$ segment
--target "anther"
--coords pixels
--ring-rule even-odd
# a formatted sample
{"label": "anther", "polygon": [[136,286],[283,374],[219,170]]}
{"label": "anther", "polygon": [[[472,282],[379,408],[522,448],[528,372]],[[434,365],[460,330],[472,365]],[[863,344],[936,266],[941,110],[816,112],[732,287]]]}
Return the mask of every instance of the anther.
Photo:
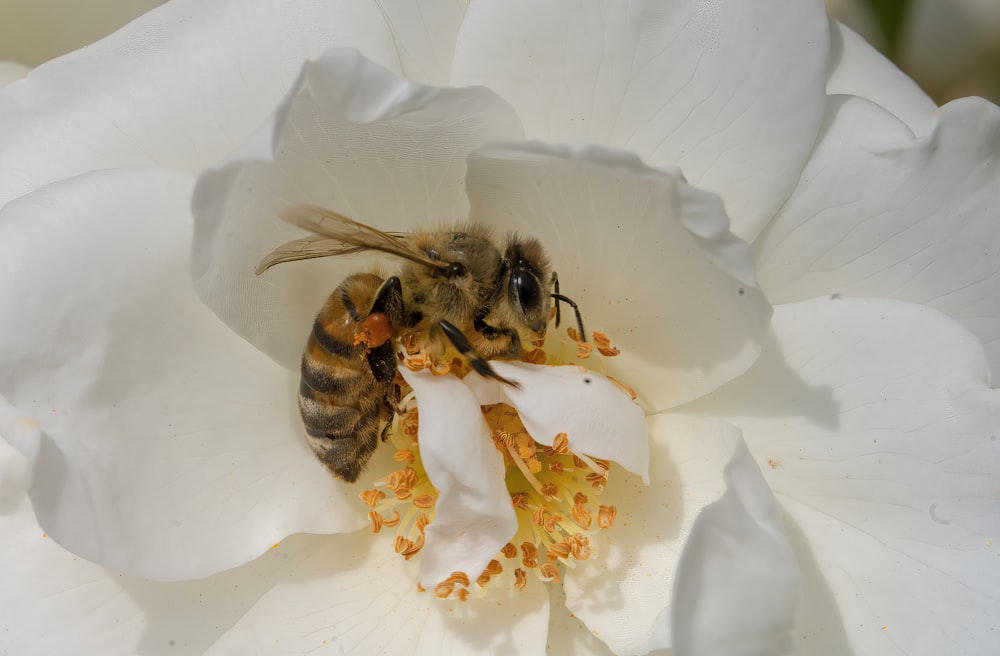
{"label": "anther", "polygon": [[608,337],[608,336],[600,332],[593,332],[592,335],[593,344],[603,356],[612,357],[620,355],[620,350],[617,348],[612,346]]}
{"label": "anther", "polygon": [[561,579],[558,567],[551,563],[545,563],[539,567],[539,573],[541,576],[543,581],[558,583]]}
{"label": "anther", "polygon": [[398,449],[394,455],[394,460],[400,462],[406,462],[412,465],[415,461],[416,457],[413,451],[409,449]]}
{"label": "anther", "polygon": [[386,496],[385,493],[380,490],[374,489],[369,489],[359,493],[359,498],[367,505],[373,508]]}
{"label": "anther", "polygon": [[424,494],[413,498],[412,502],[414,506],[418,508],[425,509],[429,508],[433,506],[435,502],[435,500],[433,496],[429,494]]}
{"label": "anther", "polygon": [[617,510],[615,506],[608,506],[600,505],[598,513],[598,526],[603,529],[611,528],[617,515]]}
{"label": "anther", "polygon": [[516,589],[521,590],[525,588],[527,581],[526,575],[526,571],[520,568],[516,568],[514,573],[515,575],[515,581],[514,585]]}

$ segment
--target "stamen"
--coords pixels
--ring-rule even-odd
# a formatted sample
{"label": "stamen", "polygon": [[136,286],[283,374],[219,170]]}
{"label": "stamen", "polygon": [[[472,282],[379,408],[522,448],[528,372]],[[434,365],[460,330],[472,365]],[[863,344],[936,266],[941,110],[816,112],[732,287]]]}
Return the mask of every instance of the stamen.
{"label": "stamen", "polygon": [[610,380],[627,394],[628,394],[633,401],[637,400],[638,396],[634,389],[628,386],[614,378],[610,376],[606,376]]}
{"label": "stamen", "polygon": [[412,465],[415,461],[416,457],[413,451],[409,449],[398,449],[394,455],[394,460],[400,462],[406,462]]}
{"label": "stamen", "polygon": [[620,354],[620,350],[617,348],[612,346],[607,335],[603,333],[595,331],[592,335],[593,344],[601,354],[607,357],[613,357]]}
{"label": "stamen", "polygon": [[365,504],[373,508],[378,504],[378,502],[385,498],[385,493],[376,489],[368,489],[358,495]]}
{"label": "stamen", "polygon": [[521,361],[533,364],[539,364],[537,365],[545,364],[547,360],[547,354],[542,348],[536,348],[521,355]]}
{"label": "stamen", "polygon": [[539,567],[539,574],[542,580],[546,582],[551,582],[558,583],[560,580],[560,575],[559,570],[553,563],[545,563]]}
{"label": "stamen", "polygon": [[521,590],[525,588],[527,582],[526,573],[524,569],[518,568],[514,570],[515,577],[515,581],[514,585],[516,589]]}
{"label": "stamen", "polygon": [[[615,506],[594,504],[593,499],[607,486],[612,463],[606,460],[571,451],[572,436],[562,431],[551,438],[551,446],[539,444],[527,431],[515,409],[502,403],[482,407],[483,416],[506,467],[506,483],[518,524],[517,531],[478,575],[456,571],[432,588],[437,598],[466,600],[470,595],[481,595],[487,585],[499,585],[497,578],[502,578],[519,591],[525,589],[529,570],[542,582],[560,582],[562,567],[571,567],[594,556],[590,537],[594,531],[613,527],[617,513]],[[431,484],[422,465],[418,441],[419,417],[416,397],[399,375],[402,397],[388,434],[395,447],[393,459],[403,465],[358,495],[370,509],[369,516],[374,533],[388,526],[395,530],[394,550],[406,560],[418,555],[425,545],[425,529],[433,521],[438,492]],[[427,354],[414,339],[400,339],[405,350],[404,365],[414,371],[429,369],[433,375],[463,375],[469,368],[462,358],[444,359]],[[566,332],[575,342],[575,355],[580,359],[592,357],[594,348],[600,355],[610,357],[619,353],[604,333],[593,332],[592,342],[584,342],[572,326]],[[534,340],[533,349],[520,355],[523,361],[542,365],[550,359],[542,340]],[[635,399],[634,390],[614,380],[623,391]],[[557,356],[563,360],[574,357],[572,349]],[[503,558],[517,566],[504,567],[499,560]]]}
{"label": "stamen", "polygon": [[435,503],[435,499],[432,495],[428,494],[423,494],[413,499],[413,504],[415,507],[424,509],[432,507]]}
{"label": "stamen", "polygon": [[[456,571],[435,587],[435,596],[444,599],[451,598],[456,595],[460,600],[465,601],[468,595],[469,580],[467,575],[461,571]],[[456,589],[460,584],[461,588]]]}
{"label": "stamen", "polygon": [[437,361],[431,364],[430,369],[433,375],[438,376],[443,376],[449,374],[451,371],[451,362]]}

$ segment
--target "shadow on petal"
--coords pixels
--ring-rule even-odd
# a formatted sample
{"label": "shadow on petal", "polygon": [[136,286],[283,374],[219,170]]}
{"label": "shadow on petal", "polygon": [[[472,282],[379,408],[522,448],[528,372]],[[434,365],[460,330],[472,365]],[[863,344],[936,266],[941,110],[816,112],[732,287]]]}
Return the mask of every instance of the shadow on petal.
{"label": "shadow on petal", "polygon": [[[834,431],[838,429],[840,408],[833,395],[833,388],[828,385],[811,385],[789,366],[784,349],[773,331],[769,331],[764,341],[761,356],[745,375],[725,385],[716,391],[683,407],[684,412],[709,417],[758,416],[803,418],[814,424]],[[782,394],[773,394],[774,389],[784,390]]]}
{"label": "shadow on petal", "polygon": [[285,653],[440,654],[481,654],[542,653],[548,621],[548,593],[543,585],[528,586],[523,592],[500,586],[488,586],[486,597],[466,602],[436,599],[432,592],[417,592],[418,561],[406,561],[392,552],[391,540],[362,531],[351,534],[307,539],[313,545],[278,584],[272,587],[205,653],[212,654]]}
{"label": "shadow on petal", "polygon": [[[128,595],[142,611],[146,626],[136,647],[137,654],[160,654],[170,646],[189,653],[202,653],[278,584],[305,583],[308,579],[297,566],[313,553],[325,550],[336,551],[336,540],[326,536],[300,534],[291,536],[250,563],[203,579],[187,581],[156,583],[108,572],[109,576],[116,577],[123,592]],[[374,539],[356,540],[352,547],[352,553],[370,551],[376,543]],[[353,561],[344,560],[345,567]]]}
{"label": "shadow on petal", "polygon": [[850,645],[837,602],[824,576],[803,530],[789,515],[785,514],[783,520],[786,535],[798,561],[802,584],[802,594],[794,631],[795,653],[813,656],[852,656],[855,652]]}

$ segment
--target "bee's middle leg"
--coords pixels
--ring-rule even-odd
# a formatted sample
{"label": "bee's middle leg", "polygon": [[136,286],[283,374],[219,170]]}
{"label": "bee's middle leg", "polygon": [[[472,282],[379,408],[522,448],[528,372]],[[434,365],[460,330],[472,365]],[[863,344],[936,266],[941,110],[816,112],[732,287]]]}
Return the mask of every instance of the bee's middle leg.
{"label": "bee's middle leg", "polygon": [[400,387],[392,382],[383,398],[383,410],[385,414],[385,424],[382,429],[380,436],[380,441],[384,442],[388,439],[395,415],[403,410],[399,405],[400,395]]}
{"label": "bee's middle leg", "polygon": [[[479,354],[462,331],[446,320],[441,320],[438,325],[448,339],[463,356],[467,358],[473,369],[479,374],[487,378],[491,378],[515,387],[520,386],[517,382],[504,378],[495,371],[486,359]],[[518,352],[520,348],[520,338],[515,334]]]}

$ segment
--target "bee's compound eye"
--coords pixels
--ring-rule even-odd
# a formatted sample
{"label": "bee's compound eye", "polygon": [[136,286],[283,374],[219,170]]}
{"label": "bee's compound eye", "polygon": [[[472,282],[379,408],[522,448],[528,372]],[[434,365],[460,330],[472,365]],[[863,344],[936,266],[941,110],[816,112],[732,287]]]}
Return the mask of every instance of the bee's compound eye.
{"label": "bee's compound eye", "polygon": [[537,280],[531,273],[521,270],[515,270],[511,277],[511,286],[513,291],[517,298],[523,312],[526,314],[539,309],[541,300],[541,290]]}

